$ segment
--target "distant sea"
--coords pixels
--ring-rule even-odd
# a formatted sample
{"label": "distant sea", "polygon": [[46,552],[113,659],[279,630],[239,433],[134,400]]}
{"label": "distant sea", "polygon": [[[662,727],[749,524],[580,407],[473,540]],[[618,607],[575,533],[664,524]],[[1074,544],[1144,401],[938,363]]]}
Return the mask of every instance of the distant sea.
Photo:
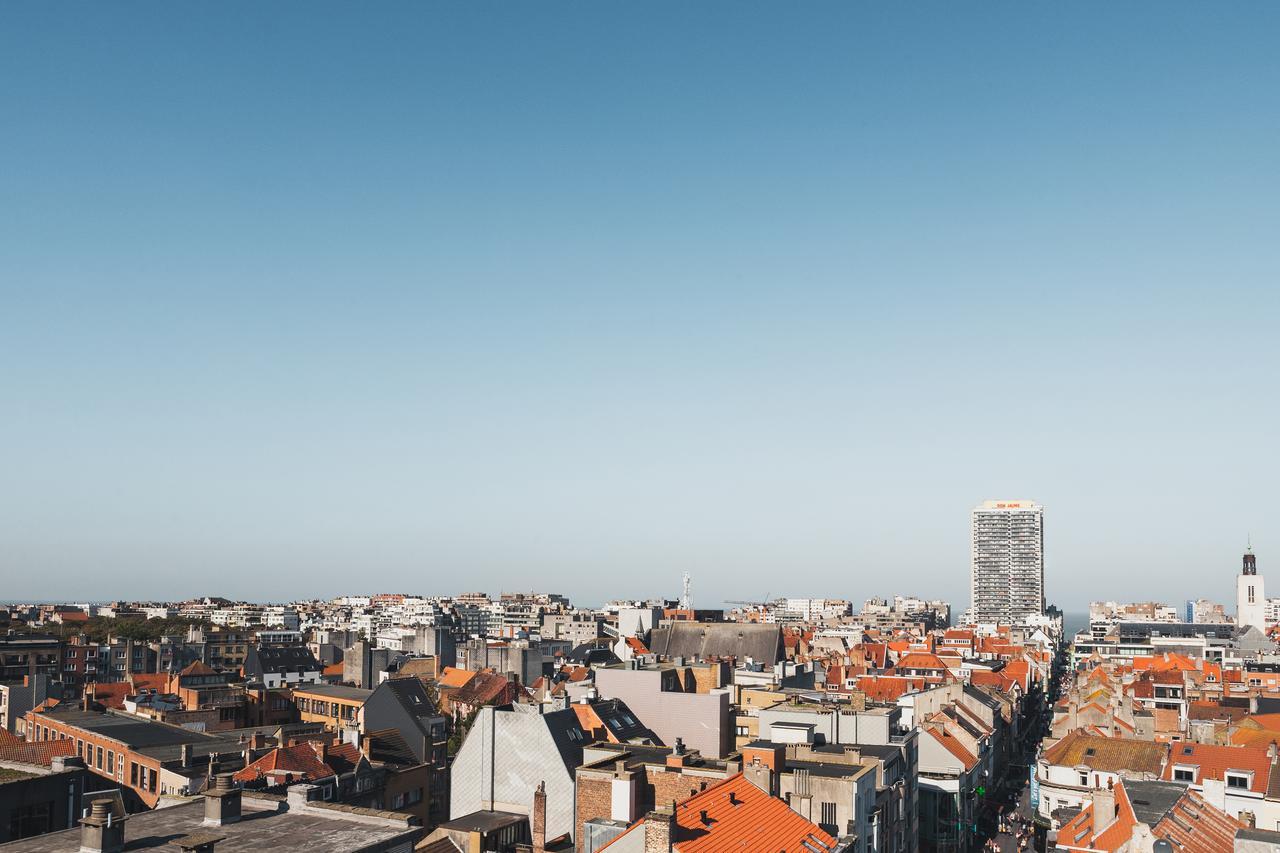
{"label": "distant sea", "polygon": [[1089,623],[1089,615],[1087,611],[1083,612],[1076,612],[1064,611],[1063,615],[1064,631],[1067,638],[1071,637],[1080,630],[1087,627]]}

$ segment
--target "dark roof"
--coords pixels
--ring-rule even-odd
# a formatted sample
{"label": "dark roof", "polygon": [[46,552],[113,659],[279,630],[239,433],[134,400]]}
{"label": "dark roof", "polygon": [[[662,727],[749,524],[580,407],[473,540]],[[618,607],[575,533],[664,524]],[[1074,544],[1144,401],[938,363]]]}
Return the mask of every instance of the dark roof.
{"label": "dark roof", "polygon": [[373,690],[341,685],[313,684],[294,686],[294,693],[304,693],[340,699],[364,701],[372,694]]}
{"label": "dark roof", "polygon": [[782,659],[783,653],[781,626],[774,624],[676,622],[666,627],[654,629],[649,646],[651,652],[668,657],[682,657],[687,659],[736,658],[742,661],[749,657],[759,662],[771,665]]}
{"label": "dark roof", "polygon": [[[281,674],[291,672],[301,672],[320,671],[322,667],[308,648],[302,644],[268,645],[263,644],[249,654],[249,660],[256,658],[256,665],[252,669],[253,674],[262,673]],[[249,661],[246,660],[246,670],[250,669]]]}
{"label": "dark roof", "polygon": [[1126,780],[1123,784],[1136,818],[1141,822],[1153,826],[1163,818],[1186,791],[1186,784],[1160,781],[1132,781]]}
{"label": "dark roof", "polygon": [[[347,807],[316,803],[304,810],[279,810],[279,803],[246,795],[244,799],[244,818],[239,822],[217,827],[217,833],[226,837],[216,845],[219,853],[242,851],[303,851],[307,853],[342,853],[370,849],[390,849],[391,842],[413,841],[422,834],[421,828],[408,827],[408,816],[382,812],[371,812],[387,819],[378,823],[370,818],[371,809],[347,814]],[[203,827],[204,803],[197,801],[130,815],[124,828],[129,850],[155,849],[177,851],[169,842],[180,836],[211,831]],[[72,829],[49,833],[8,843],[5,847],[6,853],[73,853],[80,850],[81,830],[78,826]]]}
{"label": "dark roof", "polygon": [[441,824],[440,828],[469,832],[474,831],[488,833],[510,825],[528,822],[529,818],[527,815],[502,811],[483,810],[468,814]]}
{"label": "dark roof", "polygon": [[414,677],[404,679],[392,679],[382,683],[379,689],[384,687],[399,700],[402,705],[410,714],[419,719],[436,717],[440,717],[440,710],[433,703],[422,681]]}
{"label": "dark roof", "polygon": [[978,688],[966,683],[963,688],[965,694],[973,698],[990,709],[994,710],[998,710],[1002,708],[1002,703],[990,694]]}
{"label": "dark roof", "polygon": [[620,663],[621,659],[609,647],[603,647],[595,643],[585,643],[575,647],[565,655],[565,659],[569,662],[587,666],[598,665],[609,665]]}
{"label": "dark roof", "polygon": [[57,722],[77,727],[101,736],[115,740],[135,749],[167,745],[206,743],[214,739],[210,736],[182,728],[136,717],[108,712],[83,711],[77,707],[55,706],[40,713]]}

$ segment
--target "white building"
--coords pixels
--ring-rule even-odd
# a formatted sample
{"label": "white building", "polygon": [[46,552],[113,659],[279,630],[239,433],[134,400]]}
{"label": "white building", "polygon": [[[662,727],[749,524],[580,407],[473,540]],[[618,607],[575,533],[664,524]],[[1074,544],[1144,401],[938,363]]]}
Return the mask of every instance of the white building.
{"label": "white building", "polygon": [[972,551],[971,574],[972,614],[977,622],[995,621],[1006,623],[1017,623],[1030,616],[1043,615],[1044,609],[1043,507],[1031,501],[985,501],[972,511]]}
{"label": "white building", "polygon": [[1254,626],[1265,633],[1267,625],[1267,602],[1264,589],[1264,578],[1257,573],[1255,556],[1249,548],[1243,556],[1242,572],[1237,579],[1237,600],[1236,622],[1239,627]]}

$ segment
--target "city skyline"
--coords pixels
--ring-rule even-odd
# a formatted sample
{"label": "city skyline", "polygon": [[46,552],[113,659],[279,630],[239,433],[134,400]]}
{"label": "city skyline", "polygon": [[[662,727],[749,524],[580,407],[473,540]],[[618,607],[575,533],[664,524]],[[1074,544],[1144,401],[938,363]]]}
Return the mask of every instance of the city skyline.
{"label": "city skyline", "polygon": [[0,13],[0,108],[13,117],[0,144],[8,170],[0,216],[0,369],[6,489],[0,490],[6,597],[170,597],[201,590],[270,600],[340,592],[372,575],[385,588],[569,586],[588,599],[678,591],[683,571],[727,599],[779,592],[867,597],[909,588],[964,603],[968,584],[968,509],[988,496],[1032,494],[1053,513],[1045,560],[1047,600],[1074,611],[1098,595],[1133,600],[1153,573],[1182,597],[1230,599],[1239,544],[1250,530],[1265,566],[1279,507],[1272,366],[1280,362],[1280,251],[1273,236],[1280,217],[1280,69],[1273,42],[1280,10],[1267,4],[1032,7],[675,5],[492,9],[481,4],[388,4],[378,16],[353,7],[282,4],[194,9],[10,3]]}

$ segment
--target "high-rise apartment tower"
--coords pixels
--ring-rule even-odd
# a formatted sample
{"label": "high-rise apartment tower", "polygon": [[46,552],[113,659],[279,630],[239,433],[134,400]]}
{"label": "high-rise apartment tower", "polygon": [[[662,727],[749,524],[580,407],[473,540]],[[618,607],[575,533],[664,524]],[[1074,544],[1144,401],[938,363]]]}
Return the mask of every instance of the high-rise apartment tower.
{"label": "high-rise apartment tower", "polygon": [[1030,616],[1044,614],[1043,507],[1031,501],[1000,501],[988,500],[972,510],[972,552],[971,575],[972,613],[976,620],[984,622],[1018,623]]}

